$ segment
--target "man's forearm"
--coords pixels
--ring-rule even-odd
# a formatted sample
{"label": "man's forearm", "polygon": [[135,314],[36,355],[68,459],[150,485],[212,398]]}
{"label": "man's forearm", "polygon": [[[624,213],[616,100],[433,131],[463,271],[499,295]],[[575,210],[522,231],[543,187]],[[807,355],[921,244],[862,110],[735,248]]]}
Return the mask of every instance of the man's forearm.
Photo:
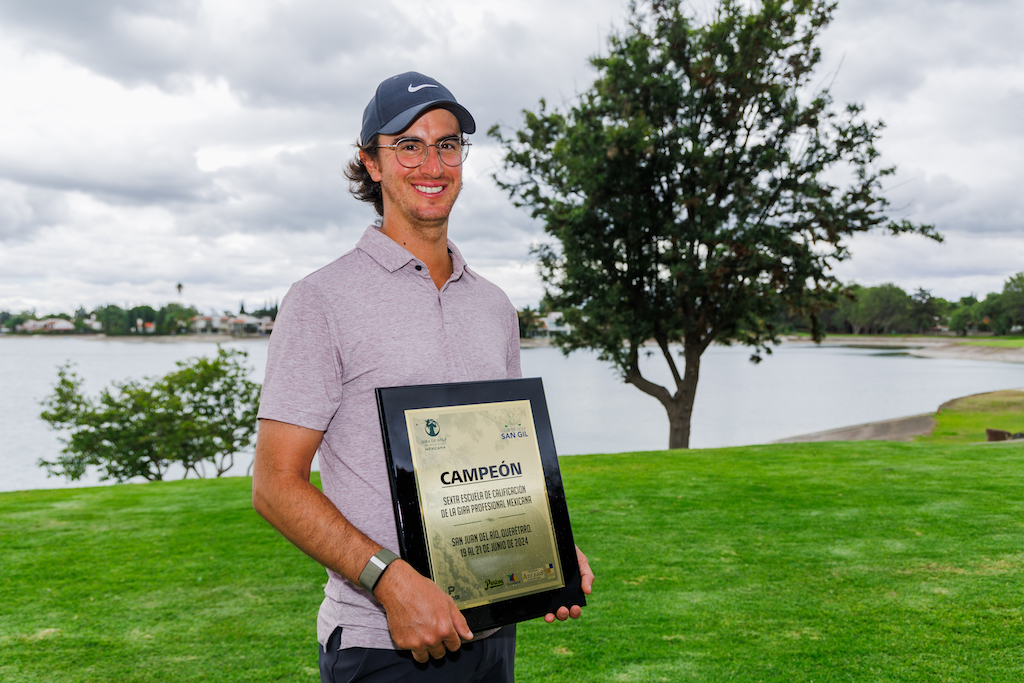
{"label": "man's forearm", "polygon": [[321,492],[307,480],[283,476],[273,476],[266,486],[257,486],[254,475],[254,507],[263,517],[293,544],[322,565],[355,582],[366,563],[381,547],[353,526]]}
{"label": "man's forearm", "polygon": [[308,474],[323,433],[293,425],[269,420],[261,420],[256,449],[253,476],[253,505],[256,511],[298,548],[324,566],[356,582],[367,560],[382,547],[355,528],[322,492],[310,483]]}

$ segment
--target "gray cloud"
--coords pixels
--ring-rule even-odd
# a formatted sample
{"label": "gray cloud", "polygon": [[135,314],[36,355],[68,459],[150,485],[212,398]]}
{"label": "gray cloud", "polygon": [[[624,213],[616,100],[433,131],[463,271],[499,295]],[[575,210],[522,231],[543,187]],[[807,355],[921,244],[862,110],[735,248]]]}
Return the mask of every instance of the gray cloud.
{"label": "gray cloud", "polygon": [[40,228],[66,220],[68,216],[67,200],[62,193],[28,187],[8,181],[0,180],[0,242],[18,242],[28,239],[37,232]]}
{"label": "gray cloud", "polygon": [[999,65],[1019,66],[1024,58],[1019,39],[1019,27],[1024,21],[1024,7],[1013,0],[987,0],[967,3],[962,0],[911,0],[895,3],[884,0],[857,0],[840,4],[833,23],[825,33],[824,50],[826,69],[838,70],[836,91],[858,102],[879,97],[900,101],[925,84],[938,72],[976,68],[990,69]]}
{"label": "gray cloud", "polygon": [[210,201],[218,194],[208,179],[196,169],[193,157],[185,150],[170,148],[118,148],[88,157],[73,153],[55,158],[5,160],[0,154],[0,177],[30,187],[59,191],[75,191],[93,195],[107,202],[145,204],[152,203]]}
{"label": "gray cloud", "polygon": [[[350,198],[342,170],[350,155],[363,108],[380,79],[412,68],[438,77],[473,111],[480,128],[468,166],[466,188],[452,217],[452,234],[472,266],[510,291],[518,305],[535,304],[540,292],[528,246],[543,235],[526,211],[515,209],[489,178],[498,153],[482,133],[491,125],[520,126],[522,109],[535,109],[540,98],[559,108],[588,87],[594,75],[586,59],[606,49],[607,34],[625,18],[625,0],[521,2],[513,9],[459,0],[444,4],[348,3],[313,0],[280,3],[173,0],[0,0],[0,34],[5,45],[97,75],[126,88],[125,98],[156,91],[185,106],[203,88],[222,88],[232,107],[211,107],[209,116],[153,124],[153,129],[122,134],[103,120],[79,127],[81,138],[48,145],[43,129],[38,147],[0,145],[0,243],[19,268],[0,274],[5,301],[59,300],[68,289],[95,300],[164,296],[180,280],[199,305],[220,308],[282,296],[289,283],[351,248],[374,212]],[[1020,191],[1024,84],[1018,76],[1023,55],[1015,29],[1024,21],[1024,6],[1009,0],[965,3],[961,0],[844,0],[824,40],[823,84],[843,59],[834,90],[838,102],[862,101],[870,118],[884,118],[890,125],[882,137],[883,162],[901,167],[890,188],[895,216],[935,224],[952,239],[944,246],[904,239],[859,244],[843,277],[868,281],[918,277],[934,284],[947,272],[957,287],[998,277],[1020,255],[1011,248],[1024,220]],[[45,269],[55,267],[68,275],[59,284]],[[709,2],[691,3],[704,12]]]}

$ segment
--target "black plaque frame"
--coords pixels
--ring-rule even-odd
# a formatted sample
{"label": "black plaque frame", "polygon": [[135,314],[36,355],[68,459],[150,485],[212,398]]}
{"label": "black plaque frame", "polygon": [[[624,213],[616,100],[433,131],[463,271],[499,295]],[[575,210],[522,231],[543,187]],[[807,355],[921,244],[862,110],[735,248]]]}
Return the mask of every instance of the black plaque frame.
{"label": "black plaque frame", "polygon": [[531,404],[557,549],[565,583],[564,587],[465,609],[463,613],[471,629],[476,631],[532,619],[556,611],[560,606],[586,605],[570,521],[542,381],[539,377],[475,382],[377,388],[376,393],[400,547],[401,556],[422,574],[432,579],[419,497],[404,411],[426,408],[528,400]]}

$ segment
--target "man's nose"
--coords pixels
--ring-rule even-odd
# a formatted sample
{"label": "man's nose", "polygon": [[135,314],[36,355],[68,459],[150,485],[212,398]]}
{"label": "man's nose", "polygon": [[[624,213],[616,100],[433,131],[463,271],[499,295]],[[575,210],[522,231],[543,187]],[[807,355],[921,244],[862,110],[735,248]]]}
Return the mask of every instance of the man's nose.
{"label": "man's nose", "polygon": [[440,159],[440,156],[438,151],[436,145],[431,145],[427,147],[427,154],[426,158],[421,166],[421,170],[431,175],[441,175],[443,163]]}

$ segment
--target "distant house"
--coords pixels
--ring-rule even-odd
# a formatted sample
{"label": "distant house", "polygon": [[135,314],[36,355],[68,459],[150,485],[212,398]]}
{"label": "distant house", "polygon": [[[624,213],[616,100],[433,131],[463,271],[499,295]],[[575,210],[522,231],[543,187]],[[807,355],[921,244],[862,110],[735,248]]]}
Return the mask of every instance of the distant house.
{"label": "distant house", "polygon": [[226,316],[196,316],[190,319],[190,326],[193,333],[200,334],[227,334],[229,330],[227,322],[230,319]]}
{"label": "distant house", "polygon": [[259,318],[246,314],[241,314],[235,317],[223,316],[195,316],[190,321],[191,332],[198,334],[260,335],[272,333],[273,321],[268,315]]}
{"label": "distant house", "polygon": [[231,318],[228,322],[231,334],[236,335],[261,334],[269,333],[273,326],[273,322],[269,316],[259,318],[246,314],[241,314],[234,318]]}
{"label": "distant house", "polygon": [[571,326],[564,321],[563,313],[559,312],[553,312],[537,320],[544,336],[550,336],[554,334],[565,334],[571,331]]}
{"label": "distant house", "polygon": [[67,320],[59,318],[51,318],[43,320],[29,320],[15,327],[16,331],[29,332],[36,333],[40,332],[45,333],[58,333],[73,332],[75,328],[73,323]]}

